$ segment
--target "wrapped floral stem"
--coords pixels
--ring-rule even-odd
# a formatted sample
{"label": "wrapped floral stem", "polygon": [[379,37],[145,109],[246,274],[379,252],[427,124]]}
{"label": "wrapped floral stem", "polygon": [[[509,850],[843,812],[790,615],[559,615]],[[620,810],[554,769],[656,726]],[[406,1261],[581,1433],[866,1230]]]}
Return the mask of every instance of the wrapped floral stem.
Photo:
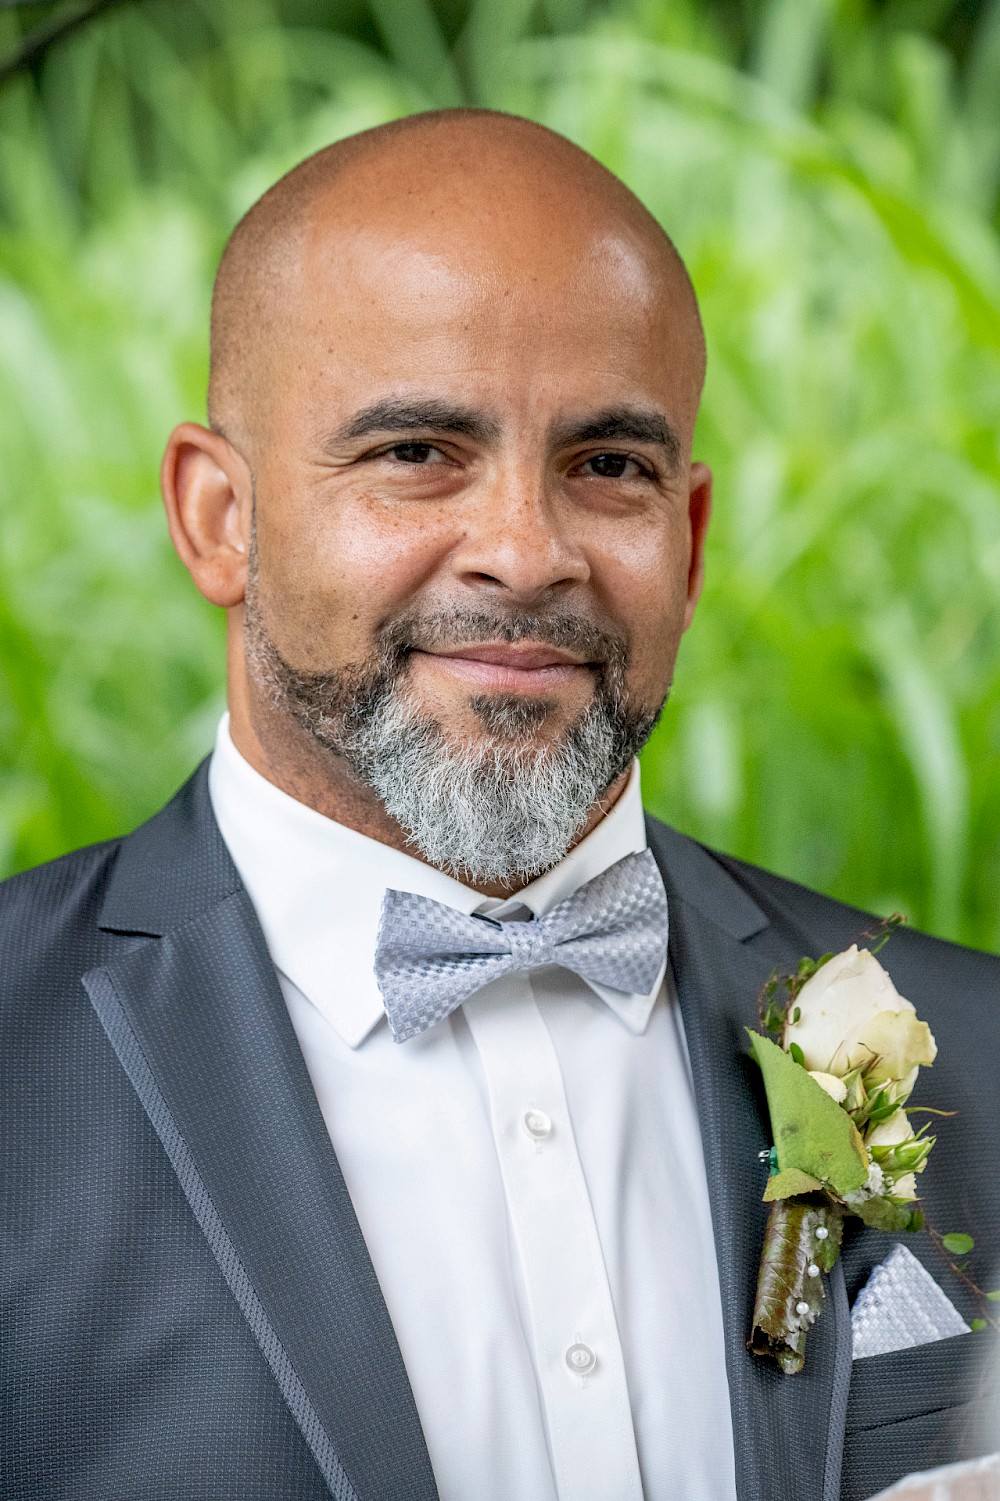
{"label": "wrapped floral stem", "polygon": [[808,1198],[791,1198],[771,1204],[760,1265],[751,1347],[754,1353],[773,1357],[785,1373],[796,1373],[804,1366],[806,1334],[820,1313],[825,1296],[822,1274],[831,1271],[839,1254],[843,1230],[844,1214],[841,1208],[819,1196]]}
{"label": "wrapped floral stem", "polygon": [[[750,1350],[774,1359],[787,1374],[803,1369],[807,1332],[820,1314],[824,1300],[823,1273],[831,1271],[839,1253],[845,1217],[853,1215],[885,1231],[918,1230],[924,1221],[917,1204],[916,1175],[924,1169],[935,1138],[914,1131],[905,1107],[920,1068],[937,1056],[934,1038],[871,952],[853,947],[841,954],[803,960],[795,976],[772,980],[765,991],[762,1020],[778,1041],[750,1032],[752,1052],[763,1074],[774,1144],[770,1154],[771,1170],[763,1199],[771,1205],[761,1258]],[[788,996],[781,1004],[776,998],[782,984]]]}

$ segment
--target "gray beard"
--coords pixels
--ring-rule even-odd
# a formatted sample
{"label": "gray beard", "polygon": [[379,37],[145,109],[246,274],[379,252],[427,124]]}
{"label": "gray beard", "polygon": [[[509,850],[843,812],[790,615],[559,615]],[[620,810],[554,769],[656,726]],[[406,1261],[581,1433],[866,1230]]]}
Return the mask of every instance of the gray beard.
{"label": "gray beard", "polygon": [[[648,738],[661,711],[632,707],[623,691],[627,651],[621,640],[576,617],[453,611],[396,621],[380,633],[377,656],[363,668],[329,673],[302,672],[287,663],[264,627],[252,587],[247,596],[245,643],[249,675],[272,707],[305,729],[321,747],[346,761],[357,780],[374,792],[421,859],[474,887],[497,884],[515,889],[557,864],[572,846],[596,808]],[[570,649],[599,664],[594,698],[582,715],[556,740],[541,740],[537,733],[555,707],[550,701],[495,694],[474,696],[469,700],[487,735],[473,744],[450,741],[439,722],[419,709],[408,696],[406,678],[409,651],[415,647],[522,639]]]}

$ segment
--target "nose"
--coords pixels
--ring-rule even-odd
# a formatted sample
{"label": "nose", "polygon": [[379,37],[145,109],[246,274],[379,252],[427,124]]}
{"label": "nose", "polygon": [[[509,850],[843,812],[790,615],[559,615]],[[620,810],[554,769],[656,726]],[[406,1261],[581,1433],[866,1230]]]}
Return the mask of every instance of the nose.
{"label": "nose", "polygon": [[590,569],[580,529],[567,508],[567,502],[545,484],[545,480],[522,472],[499,477],[480,493],[469,513],[463,539],[451,556],[452,567],[464,583],[480,588],[487,586],[501,591],[520,602],[529,602],[551,591],[561,591],[590,579]]}

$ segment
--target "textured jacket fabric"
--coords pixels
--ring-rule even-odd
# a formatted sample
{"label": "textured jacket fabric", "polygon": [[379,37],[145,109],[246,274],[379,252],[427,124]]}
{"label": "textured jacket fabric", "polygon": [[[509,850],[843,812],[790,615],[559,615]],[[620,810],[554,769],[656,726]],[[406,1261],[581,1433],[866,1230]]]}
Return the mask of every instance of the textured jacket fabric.
{"label": "textured jacket fabric", "polygon": [[[16,1501],[427,1501],[437,1496],[417,1413],[388,1315],[252,909],[214,822],[204,765],[162,813],[127,838],[75,853],[0,886],[0,1498]],[[770,1141],[760,1081],[746,1055],[744,1027],[755,1024],[756,997],[771,972],[859,939],[872,924],[864,914],[718,854],[650,820],[650,842],[669,892],[671,953],[691,1059],[715,1221],[740,1501],[862,1501],[907,1471],[950,1463],[1000,1446],[992,1421],[1000,1382],[1000,1353],[992,1330],[852,1363],[849,1303],[893,1239],[852,1223],[800,1376],[786,1378],[745,1351],[765,1215],[760,1152]],[[938,1062],[922,1074],[915,1101],[951,1112],[920,1185],[935,1229],[972,1233],[977,1244],[965,1275],[992,1289],[1000,1257],[1000,960],[902,930],[880,957],[938,1038]],[[926,1233],[907,1241],[967,1319],[984,1311]]]}

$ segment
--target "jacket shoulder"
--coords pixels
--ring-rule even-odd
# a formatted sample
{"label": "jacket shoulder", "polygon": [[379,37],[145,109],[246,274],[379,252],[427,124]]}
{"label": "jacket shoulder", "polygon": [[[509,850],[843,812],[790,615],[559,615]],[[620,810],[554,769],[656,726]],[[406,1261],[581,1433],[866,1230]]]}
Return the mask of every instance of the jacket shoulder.
{"label": "jacket shoulder", "polygon": [[0,933],[30,913],[37,917],[55,913],[68,906],[75,911],[87,896],[100,898],[125,836],[121,836],[77,849],[0,881]]}
{"label": "jacket shoulder", "polygon": [[5,978],[0,993],[5,1007],[23,997],[25,984],[37,983],[54,964],[73,967],[80,972],[91,962],[90,953],[98,932],[98,919],[110,875],[123,842],[118,838],[79,849],[0,882],[0,973]]}
{"label": "jacket shoulder", "polygon": [[[869,936],[877,934],[884,917],[836,899],[790,879],[701,844],[658,820],[647,816],[652,839],[659,843],[669,864],[672,856],[687,865],[692,848],[727,874],[764,915],[770,925],[798,937],[802,955],[841,950],[856,941],[861,946]],[[907,925],[896,930],[885,953],[890,969],[914,963],[936,972],[960,973],[971,980],[979,976],[995,991],[1000,990],[1000,957],[939,938]]]}

